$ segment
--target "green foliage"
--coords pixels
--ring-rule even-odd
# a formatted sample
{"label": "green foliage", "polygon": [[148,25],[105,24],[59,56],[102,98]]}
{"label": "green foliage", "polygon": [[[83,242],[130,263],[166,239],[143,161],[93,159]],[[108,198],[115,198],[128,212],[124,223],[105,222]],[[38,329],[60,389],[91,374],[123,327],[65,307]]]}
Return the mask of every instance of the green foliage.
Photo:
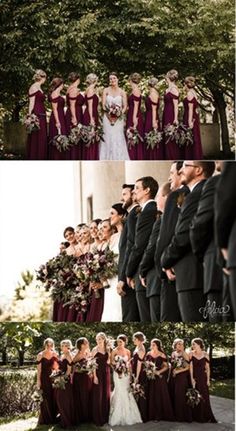
{"label": "green foliage", "polygon": [[211,395],[213,395],[234,400],[235,398],[235,386],[234,379],[226,379],[228,380],[212,381],[211,383],[210,390],[209,388],[210,394]]}

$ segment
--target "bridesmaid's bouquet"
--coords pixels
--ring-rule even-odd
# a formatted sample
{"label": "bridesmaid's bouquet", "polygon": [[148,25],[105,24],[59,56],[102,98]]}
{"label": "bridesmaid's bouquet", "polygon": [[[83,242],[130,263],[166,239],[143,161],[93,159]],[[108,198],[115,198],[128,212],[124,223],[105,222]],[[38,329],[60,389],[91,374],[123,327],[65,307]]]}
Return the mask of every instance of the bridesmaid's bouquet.
{"label": "bridesmaid's bouquet", "polygon": [[139,398],[144,398],[145,400],[145,393],[144,388],[140,383],[136,382],[135,376],[133,374],[132,379],[130,385],[130,390],[129,390],[133,395],[136,401],[138,402]]}
{"label": "bridesmaid's bouquet", "polygon": [[81,131],[83,127],[83,126],[80,122],[78,125],[72,128],[68,137],[69,141],[71,145],[78,145],[81,138]]}
{"label": "bridesmaid's bouquet", "polygon": [[159,148],[159,144],[162,142],[163,136],[162,132],[161,132],[156,129],[152,129],[152,130],[145,134],[145,138],[147,145],[147,149],[149,148],[153,149],[156,148],[154,147]]}
{"label": "bridesmaid's bouquet", "polygon": [[129,370],[127,361],[124,360],[121,356],[117,355],[114,358],[113,369],[118,375],[119,378],[122,378],[123,375],[126,376],[129,374]]}
{"label": "bridesmaid's bouquet", "polygon": [[56,146],[57,150],[61,152],[67,151],[70,148],[71,144],[68,137],[65,135],[58,134],[52,139],[51,144],[55,146]]}
{"label": "bridesmaid's bouquet", "polygon": [[58,389],[65,390],[66,386],[70,379],[70,377],[60,370],[54,370],[49,377],[52,381],[52,386],[54,389]]}
{"label": "bridesmaid's bouquet", "polygon": [[136,146],[139,142],[139,141],[143,142],[143,138],[140,135],[136,127],[129,127],[126,132],[127,141],[129,149],[133,146]]}
{"label": "bridesmaid's bouquet", "polygon": [[156,374],[157,368],[154,362],[147,360],[146,359],[143,363],[144,367],[144,370],[148,379],[151,380],[155,380],[156,377],[162,378],[162,375],[160,375]]}
{"label": "bridesmaid's bouquet", "polygon": [[100,140],[103,140],[103,129],[101,125],[97,126],[90,125],[88,126],[83,125],[81,129],[81,133],[80,135],[81,139],[85,144],[86,147],[90,147],[93,144],[100,142]]}
{"label": "bridesmaid's bouquet", "polygon": [[31,397],[33,402],[33,403],[37,404],[41,404],[43,401],[43,393],[42,389],[36,389],[33,393]]}
{"label": "bridesmaid's bouquet", "polygon": [[98,367],[98,365],[96,359],[97,358],[90,358],[81,363],[77,362],[74,366],[74,371],[78,373],[87,373],[91,377]]}
{"label": "bridesmaid's bouquet", "polygon": [[40,130],[40,123],[39,119],[36,114],[31,113],[33,114],[27,114],[24,120],[24,123],[26,130],[27,133],[30,134],[34,131],[36,131]]}
{"label": "bridesmaid's bouquet", "polygon": [[106,110],[108,118],[110,122],[111,126],[113,126],[117,120],[122,118],[122,109],[120,105],[113,103],[115,104],[108,105],[106,106]]}
{"label": "bridesmaid's bouquet", "polygon": [[177,145],[181,148],[185,146],[193,145],[193,134],[192,129],[188,128],[181,123],[182,124],[176,125],[172,124],[168,124],[164,129],[165,143],[167,144],[172,141],[175,141]]}
{"label": "bridesmaid's bouquet", "polygon": [[187,403],[189,405],[193,408],[198,405],[201,401],[202,400],[202,396],[198,390],[194,388],[189,388],[186,393]]}
{"label": "bridesmaid's bouquet", "polygon": [[173,369],[180,369],[184,368],[188,365],[186,360],[182,357],[177,357],[172,361],[172,365]]}

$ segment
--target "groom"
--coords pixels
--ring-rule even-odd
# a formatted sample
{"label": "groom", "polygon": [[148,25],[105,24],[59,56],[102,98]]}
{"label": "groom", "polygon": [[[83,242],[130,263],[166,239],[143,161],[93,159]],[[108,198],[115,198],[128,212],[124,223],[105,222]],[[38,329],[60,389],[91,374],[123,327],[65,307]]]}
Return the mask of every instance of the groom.
{"label": "groom", "polygon": [[153,226],[156,220],[157,212],[157,206],[154,199],[158,190],[158,182],[152,177],[149,176],[140,178],[136,181],[134,190],[137,202],[140,204],[141,210],[138,216],[135,231],[134,243],[130,251],[126,269],[127,285],[135,289],[136,296],[141,322],[151,321],[150,314],[149,300],[146,296],[146,288],[141,283],[139,276],[139,264],[140,264],[151,234]]}

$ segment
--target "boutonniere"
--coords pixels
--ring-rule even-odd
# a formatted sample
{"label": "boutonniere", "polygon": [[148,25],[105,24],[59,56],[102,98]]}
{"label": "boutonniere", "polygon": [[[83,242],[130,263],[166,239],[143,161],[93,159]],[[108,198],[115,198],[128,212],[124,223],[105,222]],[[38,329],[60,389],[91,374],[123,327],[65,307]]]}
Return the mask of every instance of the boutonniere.
{"label": "boutonniere", "polygon": [[177,207],[180,208],[182,207],[183,203],[184,203],[186,198],[186,194],[183,192],[182,192],[178,194],[177,201]]}

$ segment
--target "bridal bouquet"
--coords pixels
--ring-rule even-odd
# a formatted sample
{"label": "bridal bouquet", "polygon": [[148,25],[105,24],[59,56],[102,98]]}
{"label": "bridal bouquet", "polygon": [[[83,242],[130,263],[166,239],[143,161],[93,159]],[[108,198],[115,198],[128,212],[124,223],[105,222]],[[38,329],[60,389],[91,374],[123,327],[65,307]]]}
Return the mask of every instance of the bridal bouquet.
{"label": "bridal bouquet", "polygon": [[199,404],[202,399],[202,396],[198,390],[194,388],[189,388],[186,393],[187,400],[187,404],[191,406],[193,408]]}
{"label": "bridal bouquet", "polygon": [[24,120],[24,124],[26,128],[26,132],[29,134],[30,134],[34,131],[36,131],[40,130],[40,123],[39,119],[36,114],[31,113],[33,114],[27,114],[27,115]]}
{"label": "bridal bouquet", "polygon": [[60,389],[65,390],[66,386],[66,384],[70,379],[70,377],[60,370],[54,370],[49,377],[52,381],[52,387],[55,389]]}
{"label": "bridal bouquet", "polygon": [[106,107],[106,111],[111,125],[113,126],[117,120],[118,119],[122,117],[122,109],[120,105],[114,103],[110,105],[107,105]]}
{"label": "bridal bouquet", "polygon": [[182,124],[176,125],[172,124],[168,124],[164,129],[165,143],[167,144],[172,141],[175,141],[178,146],[181,147],[192,145],[193,145],[193,136],[192,129],[188,128]]}
{"label": "bridal bouquet", "polygon": [[146,359],[143,363],[144,367],[144,370],[146,374],[148,379],[150,380],[154,380],[157,376],[160,378],[162,378],[162,375],[160,375],[156,374],[157,368],[154,362],[147,360]]}
{"label": "bridal bouquet", "polygon": [[143,138],[140,135],[136,127],[129,127],[126,132],[127,140],[128,145],[129,149],[133,146],[137,145],[139,142],[139,141],[143,142]]}
{"label": "bridal bouquet", "polygon": [[147,149],[149,148],[153,149],[156,148],[154,147],[159,148],[159,145],[162,141],[163,136],[162,132],[161,132],[156,129],[152,129],[151,131],[145,134],[145,138],[147,145]]}
{"label": "bridal bouquet", "polygon": [[65,135],[58,134],[52,139],[51,144],[55,146],[56,146],[57,150],[61,152],[66,151],[70,148],[70,143],[69,138]]}
{"label": "bridal bouquet", "polygon": [[129,371],[127,360],[126,362],[121,356],[117,355],[114,358],[113,368],[116,373],[117,373],[119,378],[122,378],[123,375],[126,376],[128,375],[128,371]]}
{"label": "bridal bouquet", "polygon": [[77,362],[74,366],[74,371],[78,373],[86,373],[91,376],[92,376],[95,371],[98,367],[98,365],[96,359],[97,358],[88,358],[82,363]]}

